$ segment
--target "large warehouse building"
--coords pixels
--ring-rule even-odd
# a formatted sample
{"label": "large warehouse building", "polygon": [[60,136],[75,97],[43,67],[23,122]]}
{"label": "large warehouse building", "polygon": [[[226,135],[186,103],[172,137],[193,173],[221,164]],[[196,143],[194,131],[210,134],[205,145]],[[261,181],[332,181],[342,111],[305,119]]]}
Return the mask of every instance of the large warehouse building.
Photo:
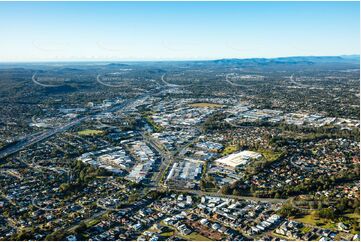
{"label": "large warehouse building", "polygon": [[256,152],[250,151],[239,151],[241,152],[234,153],[222,158],[215,160],[215,164],[229,169],[235,169],[243,166],[247,164],[252,160],[261,159],[262,155]]}

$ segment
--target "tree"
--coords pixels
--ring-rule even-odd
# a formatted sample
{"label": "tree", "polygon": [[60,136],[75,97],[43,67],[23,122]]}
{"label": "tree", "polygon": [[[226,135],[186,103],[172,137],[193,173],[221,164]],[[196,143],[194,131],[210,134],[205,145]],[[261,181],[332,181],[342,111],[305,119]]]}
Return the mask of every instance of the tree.
{"label": "tree", "polygon": [[325,209],[320,209],[318,212],[318,216],[321,218],[334,219],[336,217],[335,212],[335,210],[331,208],[323,208]]}
{"label": "tree", "polygon": [[278,192],[276,192],[274,196],[275,199],[277,199],[281,197],[280,193]]}
{"label": "tree", "polygon": [[19,233],[18,233],[13,236],[14,238],[14,240],[19,240],[17,241],[26,240],[31,240],[32,238],[32,234],[34,233],[35,229],[33,228],[30,230],[21,229]]}
{"label": "tree", "polygon": [[203,178],[200,182],[200,187],[203,192],[206,188],[206,181],[203,180]]}
{"label": "tree", "polygon": [[45,239],[47,241],[56,241],[63,240],[63,239],[65,236],[65,232],[62,230],[58,230],[46,236]]}
{"label": "tree", "polygon": [[87,226],[83,220],[75,229],[74,231],[78,234],[79,234],[86,230],[87,228]]}
{"label": "tree", "polygon": [[287,217],[294,216],[300,213],[300,210],[296,208],[295,208],[291,205],[293,204],[288,203],[284,204],[278,212],[281,216]]}
{"label": "tree", "polygon": [[225,185],[221,188],[220,192],[225,195],[229,195],[232,194],[232,188],[231,190],[230,185],[227,184]]}
{"label": "tree", "polygon": [[242,195],[240,191],[238,189],[234,189],[232,193],[232,195],[237,196],[241,196]]}
{"label": "tree", "polygon": [[60,191],[64,192],[68,191],[68,190],[70,187],[69,183],[62,183],[59,188],[60,190]]}

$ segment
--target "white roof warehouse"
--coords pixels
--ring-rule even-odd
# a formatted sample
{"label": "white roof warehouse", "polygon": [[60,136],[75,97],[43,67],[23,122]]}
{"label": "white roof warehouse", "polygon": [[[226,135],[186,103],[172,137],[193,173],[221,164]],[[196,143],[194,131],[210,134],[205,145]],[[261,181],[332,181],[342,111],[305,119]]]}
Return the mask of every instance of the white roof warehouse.
{"label": "white roof warehouse", "polygon": [[247,164],[253,159],[258,159],[262,157],[263,156],[259,153],[251,151],[239,151],[241,152],[234,153],[229,155],[225,157],[220,158],[216,160],[215,159],[215,164],[219,165],[220,166],[232,169],[235,169],[241,166],[243,166]]}

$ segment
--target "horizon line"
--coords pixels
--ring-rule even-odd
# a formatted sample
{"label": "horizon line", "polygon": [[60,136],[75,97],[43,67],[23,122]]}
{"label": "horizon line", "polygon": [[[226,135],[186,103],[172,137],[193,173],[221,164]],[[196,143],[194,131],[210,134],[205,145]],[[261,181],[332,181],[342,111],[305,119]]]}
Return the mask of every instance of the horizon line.
{"label": "horizon line", "polygon": [[99,62],[179,62],[202,61],[212,61],[216,60],[235,59],[240,59],[238,60],[247,59],[272,59],[285,58],[308,57],[350,57],[354,56],[360,58],[360,54],[339,54],[337,55],[291,55],[287,56],[265,57],[231,57],[209,58],[189,58],[175,59],[171,58],[153,59],[122,59],[124,60],[118,59],[103,59],[99,58],[99,59],[94,58],[84,59],[64,59],[34,60],[0,60],[0,64],[13,64],[17,63],[21,64],[34,63],[63,63],[86,62],[94,63]]}

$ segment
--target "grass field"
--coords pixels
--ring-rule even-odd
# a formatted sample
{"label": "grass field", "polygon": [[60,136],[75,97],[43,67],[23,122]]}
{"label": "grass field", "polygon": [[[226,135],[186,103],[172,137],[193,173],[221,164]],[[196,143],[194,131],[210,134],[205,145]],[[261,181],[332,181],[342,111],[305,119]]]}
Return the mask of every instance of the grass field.
{"label": "grass field", "polygon": [[273,231],[271,233],[272,236],[276,237],[285,241],[291,241],[291,239],[286,236],[285,236],[278,234]]}
{"label": "grass field", "polygon": [[301,228],[300,231],[304,233],[304,234],[311,231],[311,227],[307,226],[305,226]]}
{"label": "grass field", "polygon": [[360,214],[356,213],[349,213],[344,215],[347,217],[353,219],[360,219]]}
{"label": "grass field", "polygon": [[278,159],[283,153],[281,152],[276,152],[271,150],[263,149],[259,149],[256,152],[260,153],[264,156],[267,161],[274,161]]}
{"label": "grass field", "polygon": [[169,237],[173,236],[174,232],[172,231],[168,231],[170,232],[165,232],[160,234],[160,236],[165,237]]}
{"label": "grass field", "polygon": [[[207,238],[196,232],[192,232],[191,234],[187,235],[181,235],[181,234],[177,232],[177,236],[178,235],[183,238],[187,240],[196,241],[209,241],[211,240]],[[160,224],[169,228],[172,230],[177,231],[174,227],[166,225],[162,220],[160,223]],[[165,235],[161,234],[161,235],[166,237],[166,236],[170,235],[169,236],[173,235],[173,232],[169,231],[171,232],[167,232],[163,234]]]}
{"label": "grass field", "polygon": [[206,237],[205,237],[198,233],[194,232],[190,233],[192,234],[186,235],[182,235],[180,236],[188,240],[195,241],[210,241],[210,239],[209,239]]}
{"label": "grass field", "polygon": [[227,146],[222,152],[222,155],[228,155],[237,151],[238,150],[236,145],[229,145],[231,146]]}
{"label": "grass field", "polygon": [[295,218],[295,220],[303,223],[315,226],[321,227],[327,229],[335,229],[336,227],[335,223],[331,222],[333,221],[329,219],[318,218],[315,214],[315,212],[311,212],[311,213],[299,218]]}
{"label": "grass field", "polygon": [[84,136],[88,136],[101,135],[105,132],[101,130],[95,130],[87,129],[85,130],[80,131],[79,130],[78,135]]}
{"label": "grass field", "polygon": [[[337,225],[338,221],[333,221],[330,219],[319,218],[315,213],[315,211],[303,216],[299,218],[292,218],[295,220],[309,225],[321,227],[325,229],[337,230]],[[359,229],[357,225],[356,227],[355,224],[359,224],[359,221],[360,215],[356,213],[350,213],[343,215],[341,219],[345,224],[349,224],[351,229],[352,234],[358,233]],[[344,235],[342,236],[348,236],[346,235],[348,234]]]}
{"label": "grass field", "polygon": [[196,108],[219,108],[223,107],[223,105],[214,103],[192,103],[188,105]]}
{"label": "grass field", "polygon": [[100,219],[94,219],[89,221],[86,223],[86,224],[88,228],[93,226],[100,222]]}

